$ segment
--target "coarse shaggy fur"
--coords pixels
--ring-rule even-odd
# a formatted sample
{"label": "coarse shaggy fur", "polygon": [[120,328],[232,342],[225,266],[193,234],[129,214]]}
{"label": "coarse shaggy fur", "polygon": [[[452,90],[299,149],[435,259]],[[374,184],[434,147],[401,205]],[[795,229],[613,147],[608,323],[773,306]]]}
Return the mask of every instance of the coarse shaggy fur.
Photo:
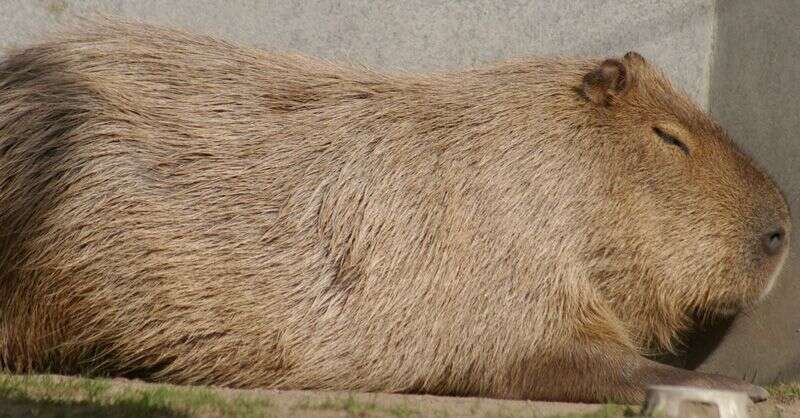
{"label": "coarse shaggy fur", "polygon": [[741,389],[758,398],[760,389],[732,379],[671,368],[646,359],[643,355],[670,348],[696,315],[730,314],[755,302],[778,273],[785,253],[765,254],[760,237],[776,224],[789,232],[787,204],[772,181],[728,139],[725,133],[651,64],[634,52],[619,59],[526,58],[471,70],[424,75],[385,74],[294,55],[274,54],[172,30],[112,21],[88,24],[60,38],[12,52],[0,64],[0,367],[17,372],[44,371],[134,376],[165,382],[287,389],[335,389],[487,396],[528,399],[638,402],[647,383],[670,383]]}

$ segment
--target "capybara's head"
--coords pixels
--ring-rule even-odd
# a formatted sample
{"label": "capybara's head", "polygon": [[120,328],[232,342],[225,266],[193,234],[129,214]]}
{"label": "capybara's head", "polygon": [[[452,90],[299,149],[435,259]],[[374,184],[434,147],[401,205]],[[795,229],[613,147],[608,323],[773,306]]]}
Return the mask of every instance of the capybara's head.
{"label": "capybara's head", "polygon": [[[634,304],[650,304],[663,307],[659,312],[718,314],[731,314],[754,303],[768,293],[775,281],[787,252],[790,235],[789,209],[784,198],[772,179],[734,144],[723,129],[719,126],[683,93],[674,89],[661,72],[637,53],[630,52],[621,59],[607,59],[585,74],[578,92],[585,100],[585,107],[594,135],[586,140],[596,142],[591,146],[601,150],[604,200],[595,216],[609,226],[603,236],[589,242],[587,253],[593,262],[592,276],[618,305],[620,310],[640,311]],[[652,322],[668,318],[627,318],[633,322]]]}

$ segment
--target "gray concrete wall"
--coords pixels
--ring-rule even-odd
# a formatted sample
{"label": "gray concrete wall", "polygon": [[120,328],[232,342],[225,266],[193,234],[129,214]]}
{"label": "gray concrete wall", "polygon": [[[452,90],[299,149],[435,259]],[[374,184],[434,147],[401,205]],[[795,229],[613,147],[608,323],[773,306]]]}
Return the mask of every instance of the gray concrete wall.
{"label": "gray concrete wall", "polygon": [[524,54],[622,55],[629,50],[636,50],[665,68],[675,81],[705,106],[708,95],[708,77],[713,31],[713,8],[710,0],[591,0],[550,1],[546,0],[380,0],[230,0],[0,0],[0,48],[24,44],[72,16],[98,12],[135,18],[147,22],[176,26],[274,50],[298,51],[322,57],[362,63],[381,69],[430,70],[462,67]]}
{"label": "gray concrete wall", "polygon": [[705,361],[701,369],[738,374],[764,384],[779,380],[800,379],[800,221],[800,92],[800,3],[796,0],[724,0],[718,2],[717,41],[715,46],[711,82],[710,111],[728,130],[732,137],[771,173],[783,190],[793,213],[794,241],[782,275],[772,296],[752,313],[735,321],[720,345]]}

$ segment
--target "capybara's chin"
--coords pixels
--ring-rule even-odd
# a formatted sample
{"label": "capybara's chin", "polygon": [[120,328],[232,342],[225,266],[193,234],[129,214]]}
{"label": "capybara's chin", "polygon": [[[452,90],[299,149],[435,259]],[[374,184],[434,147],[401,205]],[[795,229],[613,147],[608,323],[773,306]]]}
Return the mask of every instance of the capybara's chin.
{"label": "capybara's chin", "polygon": [[762,264],[751,263],[744,267],[751,269],[742,273],[724,277],[715,282],[725,284],[724,288],[729,290],[723,292],[711,293],[711,297],[699,308],[709,317],[728,317],[737,315],[742,312],[751,311],[764,302],[774,289],[786,257],[786,250],[772,258],[765,260],[759,260]]}
{"label": "capybara's chin", "polygon": [[90,24],[46,42],[6,54],[0,64],[0,367],[17,372],[43,371],[141,377],[161,382],[283,389],[324,389],[483,396],[539,400],[639,402],[650,384],[678,384],[747,391],[754,400],[764,399],[765,391],[742,381],[668,367],[641,356],[651,346],[670,349],[696,312],[730,313],[755,301],[774,281],[789,244],[788,206],[774,183],[688,96],[674,88],[658,68],[635,52],[608,59],[528,57],[467,70],[435,74],[388,74],[295,55],[276,54],[171,30],[112,21]]}

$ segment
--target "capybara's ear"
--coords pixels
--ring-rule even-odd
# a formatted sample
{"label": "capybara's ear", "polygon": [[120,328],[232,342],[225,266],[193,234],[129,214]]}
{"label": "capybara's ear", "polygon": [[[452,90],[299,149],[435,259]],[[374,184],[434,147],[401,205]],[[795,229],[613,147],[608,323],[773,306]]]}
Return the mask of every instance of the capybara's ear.
{"label": "capybara's ear", "polygon": [[582,90],[586,98],[593,103],[602,106],[609,106],[612,97],[619,97],[625,94],[628,90],[631,84],[631,75],[629,69],[623,61],[616,59],[607,59],[601,63],[598,67],[584,76],[583,81]]}
{"label": "capybara's ear", "polygon": [[634,51],[629,51],[624,55],[623,60],[627,63],[645,64],[646,62],[645,58],[641,55],[638,53]]}

